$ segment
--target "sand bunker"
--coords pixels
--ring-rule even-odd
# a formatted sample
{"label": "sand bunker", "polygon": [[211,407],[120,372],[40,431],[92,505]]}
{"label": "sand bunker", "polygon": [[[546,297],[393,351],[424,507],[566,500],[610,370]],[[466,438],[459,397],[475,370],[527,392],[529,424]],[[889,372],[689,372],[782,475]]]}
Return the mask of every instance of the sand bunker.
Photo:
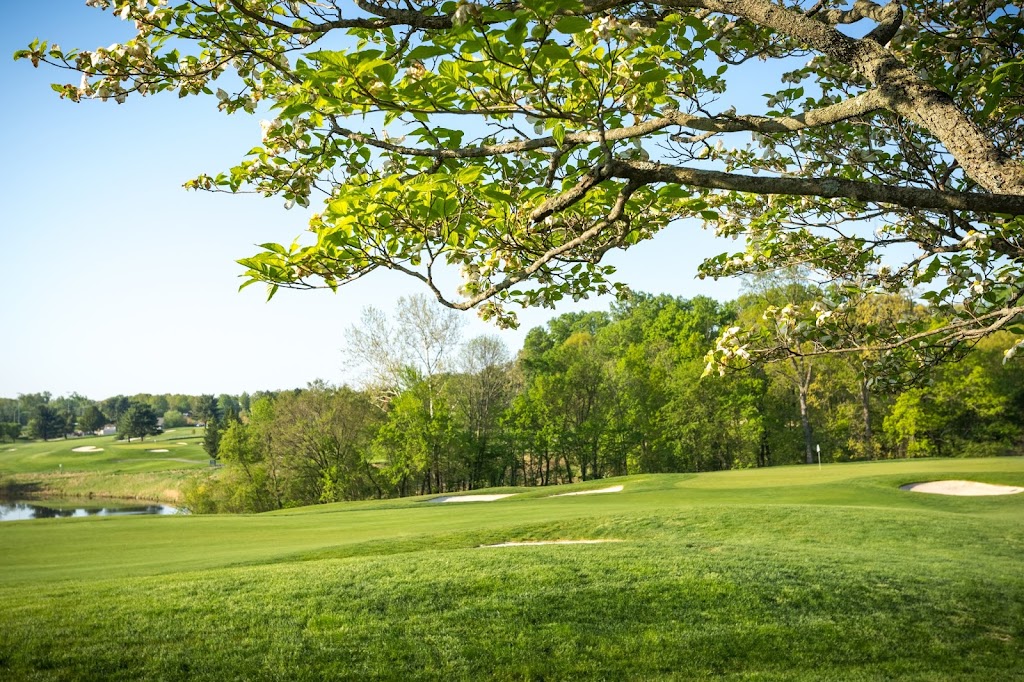
{"label": "sand bunker", "polygon": [[185,442],[184,442],[179,442],[175,444],[179,446],[185,446],[189,444]]}
{"label": "sand bunker", "polygon": [[516,493],[510,494],[471,495],[451,496],[446,496],[433,499],[429,502],[436,503],[475,502],[489,502],[512,496]]}
{"label": "sand bunker", "polygon": [[923,493],[963,496],[985,496],[1014,494],[1024,492],[1024,488],[1011,486],[989,484],[971,481],[959,480],[945,480],[910,484],[901,486],[901,490]]}
{"label": "sand bunker", "polygon": [[149,449],[151,450],[147,450],[147,452],[156,453],[166,453],[170,451],[167,449]]}
{"label": "sand bunker", "polygon": [[508,547],[529,546],[556,545],[575,544],[596,544],[614,542],[621,542],[621,540],[615,539],[585,539],[583,540],[566,540],[534,541],[510,542],[488,545],[481,545],[480,548],[491,548]]}
{"label": "sand bunker", "polygon": [[73,448],[71,452],[82,453],[99,452],[103,451],[103,448],[92,446],[80,446],[82,447]]}
{"label": "sand bunker", "polygon": [[550,496],[552,497],[573,496],[595,494],[599,494],[620,492],[624,489],[622,485],[617,485],[611,487],[599,489],[589,490],[575,492],[563,493]]}

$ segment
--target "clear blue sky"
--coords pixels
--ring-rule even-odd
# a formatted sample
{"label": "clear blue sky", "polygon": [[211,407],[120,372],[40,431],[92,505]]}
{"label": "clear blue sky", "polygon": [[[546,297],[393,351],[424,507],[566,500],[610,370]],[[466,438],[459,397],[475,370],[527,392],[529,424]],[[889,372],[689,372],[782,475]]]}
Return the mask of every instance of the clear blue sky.
{"label": "clear blue sky", "polygon": [[[121,393],[231,393],[302,386],[318,377],[337,384],[357,381],[342,361],[346,333],[368,304],[390,311],[399,296],[424,292],[423,286],[404,276],[380,272],[341,289],[339,293],[282,291],[268,304],[261,286],[238,292],[240,268],[234,261],[257,252],[254,243],[288,241],[306,229],[304,213],[284,210],[281,200],[184,191],[182,183],[200,173],[226,170],[259,140],[258,117],[219,114],[213,99],[164,96],[131,99],[125,104],[62,101],[49,87],[51,82],[78,82],[78,75],[12,61],[11,55],[37,37],[69,47],[90,49],[128,38],[130,26],[108,13],[86,7],[84,0],[47,0],[10,3],[0,30],[0,77],[5,105],[0,113],[0,139],[4,152],[0,204],[0,397],[47,390],[57,395],[75,391],[97,399]],[[695,224],[679,226],[611,260],[633,289],[691,297],[702,293],[724,300],[737,296],[738,283],[695,280],[696,267],[702,258],[736,246],[715,241]],[[576,306],[522,312],[520,330],[500,331],[467,312],[466,337],[496,332],[515,353],[528,329]],[[606,309],[609,300],[587,301],[585,309]]]}

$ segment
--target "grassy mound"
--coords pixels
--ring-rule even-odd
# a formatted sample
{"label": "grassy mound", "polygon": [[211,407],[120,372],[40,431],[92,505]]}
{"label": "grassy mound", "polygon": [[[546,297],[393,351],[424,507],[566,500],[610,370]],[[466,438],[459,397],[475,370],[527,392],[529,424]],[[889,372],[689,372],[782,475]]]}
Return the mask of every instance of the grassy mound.
{"label": "grassy mound", "polygon": [[[550,498],[551,490],[523,489],[511,498],[470,505],[425,504],[422,499],[342,504],[246,517],[157,517],[63,519],[0,524],[0,670],[0,679],[67,679],[742,679],[761,680],[1014,679],[1024,664],[1024,574],[1020,570],[1024,538],[1024,495],[984,498],[915,495],[897,489],[904,483],[942,477],[1021,485],[1024,481],[1024,461],[1016,458],[858,464],[689,475],[646,476],[591,482],[575,489],[624,484],[621,494]],[[604,538],[619,543],[485,548],[480,545],[512,541]]]}

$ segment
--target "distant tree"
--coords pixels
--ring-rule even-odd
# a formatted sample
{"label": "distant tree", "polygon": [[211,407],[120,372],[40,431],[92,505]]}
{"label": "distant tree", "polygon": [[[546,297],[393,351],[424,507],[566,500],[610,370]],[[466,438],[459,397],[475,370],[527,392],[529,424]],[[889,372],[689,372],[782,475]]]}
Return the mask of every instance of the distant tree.
{"label": "distant tree", "polygon": [[423,381],[427,388],[427,412],[432,412],[434,399],[451,366],[452,357],[458,346],[464,321],[458,314],[423,295],[399,298],[394,323],[383,312],[373,307],[364,309],[360,324],[349,328],[347,354],[355,361],[362,364],[369,372],[368,383],[372,391],[385,400]]}
{"label": "distant tree", "polygon": [[48,405],[52,397],[49,391],[40,393],[19,394],[17,400],[17,417],[15,420],[24,426],[27,425],[30,419],[35,416],[36,408],[40,405]]}
{"label": "distant tree", "polygon": [[122,415],[128,410],[131,403],[127,396],[119,395],[104,400],[100,405],[101,409],[111,422],[118,423]]}
{"label": "distant tree", "polygon": [[28,425],[30,437],[46,440],[61,435],[65,427],[65,419],[63,415],[55,409],[46,404],[37,404],[34,411],[34,416],[30,420]]}
{"label": "distant tree", "polygon": [[171,409],[167,395],[152,395],[147,401],[153,409],[159,416]]}
{"label": "distant tree", "polygon": [[64,421],[63,434],[65,439],[67,439],[68,434],[72,434],[76,431],[78,418],[76,414],[72,411],[68,411],[61,414]]}
{"label": "distant tree", "polygon": [[203,448],[212,460],[218,459],[221,438],[223,426],[215,417],[208,420],[206,424],[203,442]]}
{"label": "distant tree", "polygon": [[191,413],[192,405],[190,397],[186,395],[174,394],[168,398],[169,408],[182,413]]}
{"label": "distant tree", "polygon": [[15,422],[0,422],[0,440],[14,442],[20,435],[22,426]]}
{"label": "distant tree", "polygon": [[461,372],[456,379],[454,394],[457,407],[463,426],[468,458],[468,481],[470,489],[480,484],[496,486],[511,463],[503,459],[497,444],[501,416],[510,406],[512,395],[508,350],[501,340],[493,336],[480,336],[469,341],[463,348],[459,361]]}
{"label": "distant tree", "polygon": [[192,417],[198,421],[205,422],[210,422],[216,420],[218,416],[218,407],[217,400],[212,395],[204,394],[205,395],[195,396],[191,399],[191,411]]}
{"label": "distant tree", "polygon": [[78,428],[85,432],[93,432],[101,428],[108,422],[107,417],[103,413],[98,406],[94,404],[85,408],[78,420]]}
{"label": "distant tree", "polygon": [[13,398],[0,398],[0,422],[17,423],[21,424],[21,412],[18,400]]}
{"label": "distant tree", "polygon": [[70,434],[75,432],[78,418],[85,406],[91,402],[86,397],[76,393],[73,393],[68,396],[61,396],[50,400],[47,405],[58,413],[63,421],[63,425],[59,429],[62,435],[66,438]]}
{"label": "distant tree", "polygon": [[218,396],[217,403],[217,407],[218,415],[224,418],[230,413],[232,413],[237,416],[241,411],[241,407],[238,400],[229,394],[222,394]]}
{"label": "distant tree", "polygon": [[163,413],[164,424],[164,428],[175,428],[185,426],[186,422],[185,418],[182,413],[176,410],[168,410]]}
{"label": "distant tree", "polygon": [[[822,294],[818,289],[805,283],[802,273],[796,270],[778,273],[764,274],[749,280],[747,285],[748,291],[739,301],[744,312],[739,321],[742,326],[748,318],[761,319],[760,323],[765,338],[775,335],[778,344],[809,352],[810,344],[805,342],[802,346],[793,337],[796,327],[786,316],[763,315],[762,311],[769,306],[781,309],[802,305],[810,306]],[[812,355],[795,351],[786,358],[768,367],[769,376],[789,385],[798,401],[801,428],[803,435],[803,452],[805,463],[810,464],[815,462],[816,444],[811,409],[814,400],[813,391],[819,366]],[[717,370],[724,376],[726,365],[710,360],[705,373]]]}
{"label": "distant tree", "polygon": [[129,441],[134,437],[138,437],[144,441],[145,436],[159,433],[157,416],[150,405],[146,403],[132,403],[118,421],[118,433]]}

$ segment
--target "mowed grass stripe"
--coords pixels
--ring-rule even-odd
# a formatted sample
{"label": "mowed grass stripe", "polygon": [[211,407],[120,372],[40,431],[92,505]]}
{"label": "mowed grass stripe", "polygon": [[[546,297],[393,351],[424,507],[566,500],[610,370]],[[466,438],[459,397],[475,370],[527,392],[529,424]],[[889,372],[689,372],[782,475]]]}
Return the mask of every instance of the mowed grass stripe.
{"label": "mowed grass stripe", "polygon": [[[957,499],[898,491],[906,476],[954,472],[958,478],[1024,484],[1024,461],[1013,459],[914,463],[883,463],[757,472],[710,476],[649,476],[621,479],[623,493],[548,499],[535,489],[498,502],[449,505],[410,500],[342,505],[248,517],[84,519],[0,524],[0,603],[0,677],[7,679],[749,679],[755,680],[1016,679],[1024,667],[1024,523],[1024,496]],[[494,541],[616,537],[622,543],[478,549]]]}
{"label": "mowed grass stripe", "polygon": [[[117,441],[114,436],[98,436],[7,444],[0,444],[0,474],[24,474],[150,472],[194,468],[208,466],[209,457],[202,448],[202,429],[175,429],[155,437],[149,437],[144,441]],[[86,452],[74,452],[76,448],[98,447],[102,451]],[[167,452],[150,452],[153,450],[167,450]]]}

